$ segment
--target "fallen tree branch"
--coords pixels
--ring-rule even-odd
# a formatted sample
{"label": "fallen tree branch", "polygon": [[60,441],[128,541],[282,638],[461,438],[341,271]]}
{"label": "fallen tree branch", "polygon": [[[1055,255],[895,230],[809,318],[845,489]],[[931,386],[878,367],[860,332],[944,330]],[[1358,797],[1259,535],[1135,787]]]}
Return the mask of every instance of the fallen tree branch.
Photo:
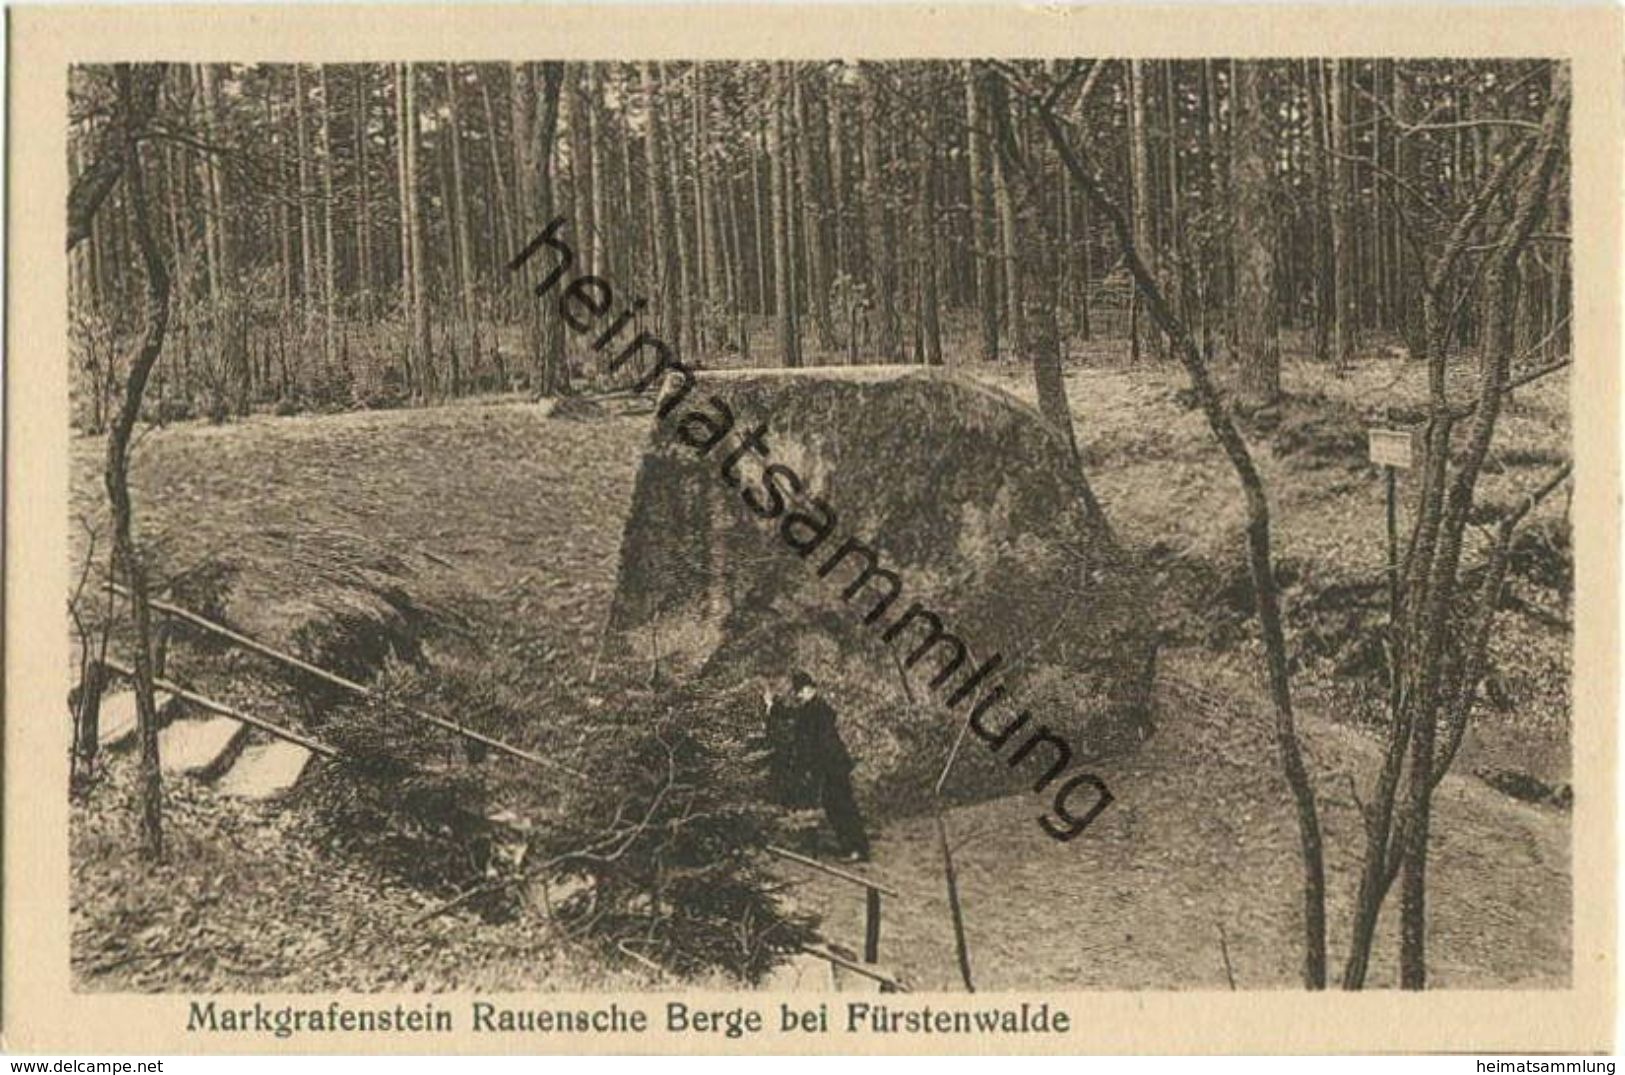
{"label": "fallen tree branch", "polygon": [[[622,857],[639,835],[644,832],[674,783],[673,774],[668,770],[668,778],[653,798],[642,819],[623,838],[619,831],[611,831],[601,840],[585,848],[562,853],[516,875],[480,884],[425,911],[410,922],[408,928],[415,927],[464,905],[483,895],[511,888],[529,881],[558,865],[572,861],[613,862]],[[599,855],[598,850],[620,839],[620,845],[612,852]],[[611,823],[611,830],[618,824],[624,805]]]}

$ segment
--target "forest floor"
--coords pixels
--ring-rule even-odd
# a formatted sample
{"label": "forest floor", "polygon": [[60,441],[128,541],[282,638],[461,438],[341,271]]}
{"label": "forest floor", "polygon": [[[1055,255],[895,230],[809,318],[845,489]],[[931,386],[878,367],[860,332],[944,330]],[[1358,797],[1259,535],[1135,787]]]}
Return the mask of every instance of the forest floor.
{"label": "forest floor", "polygon": [[[1052,984],[1163,988],[1226,983],[1220,928],[1238,988],[1296,983],[1295,835],[1267,733],[1238,583],[1241,510],[1233,479],[1171,367],[1123,365],[1115,354],[1068,371],[1068,387],[1091,480],[1120,539],[1155,571],[1165,646],[1156,737],[1106,776],[1119,800],[1083,838],[1063,848],[1038,831],[1036,800],[1025,794],[956,809],[948,821],[962,848],[961,869],[978,988]],[[536,676],[587,696],[647,417],[636,412],[548,418],[537,405],[488,399],[423,410],[251,419],[221,428],[189,423],[143,434],[133,477],[141,539],[164,578],[232,552],[250,570],[320,558],[336,540],[401,568],[415,602],[473,630],[488,625]],[[207,786],[171,785],[172,865],[150,873],[128,867],[134,838],[129,755],[112,755],[103,784],[73,809],[73,968],[84,989],[638,988],[655,980],[635,964],[607,968],[575,953],[540,925],[447,916],[416,927],[411,921],[439,897],[304,840],[301,802],[262,807],[226,801]],[[1475,778],[1516,768],[1547,788],[1569,780],[1566,591],[1542,583],[1551,562],[1534,551],[1514,585],[1529,614],[1502,613],[1502,681],[1442,790],[1432,922],[1435,980],[1452,986],[1561,985],[1570,974],[1568,815],[1554,806],[1516,801]],[[1327,816],[1334,944],[1343,939],[1358,846],[1348,772],[1367,787],[1376,742],[1347,686],[1361,631],[1382,608],[1382,478],[1364,462],[1364,422],[1420,398],[1421,370],[1373,357],[1342,378],[1289,362],[1286,404],[1250,429],[1271,489],[1309,749]],[[916,986],[952,986],[955,976],[933,826],[908,817],[883,824],[873,869],[902,888],[908,903],[889,912],[881,955]],[[1566,378],[1558,375],[1519,393],[1503,421],[1484,495],[1509,500],[1567,452]],[[858,908],[850,892],[808,882],[800,889],[836,941],[855,942]],[[99,437],[74,442],[73,510],[100,519]],[[1026,372],[1011,365],[971,372],[1030,397]],[[1383,937],[1373,980],[1389,980],[1392,943]],[[534,727],[510,732],[528,746],[560,746]],[[311,584],[306,572],[274,580],[293,589]]]}
{"label": "forest floor", "polygon": [[[1295,815],[1276,761],[1268,700],[1250,668],[1191,649],[1164,655],[1158,683],[1159,731],[1133,757],[1094,767],[1117,798],[1087,831],[1068,844],[1056,843],[1036,823],[1048,800],[1022,793],[952,810],[947,817],[975,984],[979,990],[1059,987],[1093,989],[1288,989],[1301,983],[1301,873]],[[1439,787],[1430,857],[1429,972],[1432,985],[1449,988],[1564,988],[1569,983],[1571,883],[1568,814],[1508,798],[1479,781],[1452,774]],[[874,847],[874,874],[904,896],[886,903],[880,961],[915,989],[953,990],[961,987],[934,820],[913,816],[884,824]],[[1337,975],[1346,952],[1363,835],[1350,780],[1366,791],[1380,762],[1380,745],[1310,706],[1299,710],[1299,724],[1319,802],[1327,859],[1331,970]],[[825,934],[852,947],[863,938],[862,900],[849,884],[802,876],[795,894],[822,913]],[[1396,984],[1397,912],[1390,906],[1378,931],[1368,983],[1375,988]]]}
{"label": "forest floor", "polygon": [[[1035,823],[1047,803],[1025,793],[957,809],[948,814],[976,986],[982,990],[1048,985],[1111,989],[1292,987],[1301,981],[1300,884],[1295,816],[1276,762],[1269,713],[1245,611],[1243,510],[1235,478],[1185,394],[1182,372],[1161,364],[1121,365],[1114,348],[1065,378],[1089,478],[1120,540],[1145,556],[1154,576],[1166,646],[1159,664],[1156,735],[1133,757],[1098,769],[1118,799],[1082,837],[1060,846]],[[1389,407],[1413,414],[1426,400],[1425,370],[1407,361],[1370,358],[1340,378],[1306,362],[1287,363],[1280,414],[1254,417],[1251,438],[1272,497],[1275,548],[1285,587],[1299,714],[1326,835],[1332,972],[1342,966],[1363,837],[1354,788],[1367,795],[1381,755],[1369,699],[1341,669],[1356,631],[1384,615],[1385,512],[1381,472],[1366,463],[1365,424],[1387,424]],[[1452,773],[1440,787],[1430,878],[1430,977],[1436,985],[1461,988],[1564,987],[1570,978],[1570,816],[1549,803],[1520,802],[1485,783],[1523,774],[1538,788],[1562,787],[1569,780],[1569,636],[1558,627],[1567,598],[1535,569],[1510,584],[1532,613],[1501,612],[1495,649],[1502,671],[1495,702],[1481,705]],[[881,960],[918,988],[957,988],[959,976],[934,821],[922,816],[888,823],[875,847],[875,873],[909,896],[885,920]],[[1559,373],[1520,392],[1502,418],[1480,499],[1503,503],[1527,492],[1568,455],[1567,377]],[[826,932],[853,945],[862,938],[862,906],[850,886],[813,878],[797,890],[824,914]],[[1369,982],[1388,987],[1396,982],[1397,916],[1390,907],[1378,933]],[[1026,371],[1005,367],[975,371],[1024,399],[1034,398]],[[1549,525],[1566,510],[1557,502],[1537,516]]]}
{"label": "forest floor", "polygon": [[[1410,424],[1426,413],[1426,368],[1383,352],[1356,362],[1344,377],[1302,359],[1283,362],[1283,403],[1244,422],[1271,499],[1272,537],[1298,691],[1357,722],[1380,722],[1384,702],[1363,689],[1375,662],[1369,650],[1369,628],[1386,621],[1384,481],[1380,469],[1367,463],[1367,426]],[[1120,540],[1152,569],[1165,643],[1222,651],[1254,644],[1244,552],[1244,507],[1236,479],[1189,396],[1182,371],[1168,363],[1122,364],[1116,342],[1069,370],[1065,380],[1088,476]],[[1513,771],[1555,790],[1570,780],[1570,598],[1572,571],[1567,532],[1568,502],[1562,495],[1551,498],[1526,520],[1492,647],[1490,681],[1455,768],[1494,780]],[[1531,384],[1506,401],[1479,485],[1479,506],[1515,504],[1570,457],[1569,380],[1564,370]],[[1026,400],[1035,395],[1025,371],[1002,367],[977,372]],[[1415,472],[1400,472],[1398,483],[1401,554],[1410,529]],[[1491,528],[1472,526],[1463,553],[1464,566],[1482,562]],[[1469,370],[1453,370],[1449,393],[1456,402],[1472,398]]]}

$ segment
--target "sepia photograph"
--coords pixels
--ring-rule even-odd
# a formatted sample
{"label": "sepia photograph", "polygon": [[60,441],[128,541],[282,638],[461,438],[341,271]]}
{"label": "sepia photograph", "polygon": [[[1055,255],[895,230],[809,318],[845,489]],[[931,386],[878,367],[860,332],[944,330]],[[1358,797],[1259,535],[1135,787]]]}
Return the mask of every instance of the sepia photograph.
{"label": "sepia photograph", "polygon": [[73,578],[72,963],[81,990],[778,990],[1563,988],[1571,978],[1571,683],[1569,72],[1560,60],[1291,59],[178,64],[78,65],[68,79]]}
{"label": "sepia photograph", "polygon": [[649,9],[617,31],[590,8],[35,11],[14,32],[9,256],[3,1020],[7,1047],[204,1052],[1267,1052],[1613,1048],[1616,787],[1621,19],[1497,16],[1452,38],[1445,10],[1247,23],[1244,8],[1163,14],[758,8],[736,25],[716,11]]}

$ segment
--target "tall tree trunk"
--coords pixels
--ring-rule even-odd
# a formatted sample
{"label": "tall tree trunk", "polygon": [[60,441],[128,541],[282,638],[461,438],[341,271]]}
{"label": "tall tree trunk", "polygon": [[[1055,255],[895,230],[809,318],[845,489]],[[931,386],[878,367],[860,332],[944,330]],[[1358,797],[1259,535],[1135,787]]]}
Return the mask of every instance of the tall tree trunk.
{"label": "tall tree trunk", "polygon": [[[1370,107],[1370,163],[1367,168],[1370,212],[1370,229],[1368,238],[1369,268],[1367,283],[1373,306],[1372,318],[1367,322],[1386,329],[1391,327],[1388,305],[1388,261],[1383,209],[1384,193],[1389,187],[1383,173],[1383,147],[1384,141],[1380,107]],[[1374,103],[1381,99],[1385,65],[1392,66],[1392,61],[1374,60],[1371,64],[1371,98]]]}
{"label": "tall tree trunk", "polygon": [[[506,167],[499,149],[501,137],[490,90],[490,77],[493,71],[502,70],[489,65],[479,65],[477,72],[485,123],[485,141],[488,153],[488,165],[495,188],[495,207],[500,223],[497,239],[502,251],[499,262],[514,256],[528,239],[517,234],[517,214],[506,176]],[[512,308],[512,304],[526,299],[513,289],[505,289],[501,293],[505,298],[497,300],[502,307]],[[502,384],[499,388],[506,389],[508,385]]]}
{"label": "tall tree trunk", "polygon": [[[1207,178],[1213,204],[1228,206],[1234,212],[1234,204],[1230,194],[1227,169],[1230,153],[1221,131],[1220,100],[1218,85],[1218,74],[1214,60],[1202,60],[1203,115],[1202,136],[1204,153],[1208,162]],[[1230,312],[1225,302],[1205,302],[1202,313],[1204,351],[1211,353],[1212,334],[1216,331],[1228,338]],[[1232,294],[1227,252],[1220,252],[1211,263],[1207,295],[1227,296]],[[1235,65],[1229,67],[1231,72],[1230,99],[1233,108],[1237,99],[1234,79]]]}
{"label": "tall tree trunk", "polygon": [[575,258],[574,270],[584,274],[590,272],[590,210],[586,180],[585,145],[584,135],[586,124],[584,101],[579,85],[584,75],[580,64],[568,66],[561,86],[559,110],[559,143],[569,161],[568,172],[560,164],[553,181],[561,216],[566,217]]}
{"label": "tall tree trunk", "polygon": [[705,354],[720,346],[720,334],[717,329],[718,297],[720,290],[720,266],[715,246],[712,209],[709,193],[709,161],[706,128],[707,94],[706,65],[704,61],[694,61],[691,74],[689,149],[690,195],[694,208],[696,283],[696,306],[701,311],[694,330],[697,345]]}
{"label": "tall tree trunk", "polygon": [[370,65],[356,64],[354,116],[354,140],[356,175],[357,247],[357,270],[360,299],[360,313],[363,323],[371,322],[372,310],[373,265],[371,212],[369,196],[369,175],[367,149],[370,137],[369,80]]}
{"label": "tall tree trunk", "polygon": [[1330,188],[1331,227],[1335,280],[1332,328],[1332,353],[1338,369],[1347,371],[1352,361],[1357,313],[1355,306],[1355,251],[1349,216],[1349,186],[1348,133],[1345,113],[1347,92],[1347,60],[1329,59],[1331,81],[1327,112],[1331,138]]}
{"label": "tall tree trunk", "polygon": [[[231,204],[223,169],[210,158],[205,187],[212,221],[211,242],[214,290],[211,315],[215,345],[221,357],[231,394],[230,404],[238,416],[247,416],[252,406],[252,380],[245,328],[241,319],[235,248],[232,238],[227,207]],[[220,94],[212,65],[202,65],[201,89],[208,137],[213,141],[221,134],[218,120]]]}
{"label": "tall tree trunk", "polygon": [[1058,257],[1052,237],[1046,232],[1040,218],[1045,213],[1044,194],[1053,186],[1044,181],[1039,160],[1024,155],[1011,114],[1007,87],[1002,78],[991,77],[986,82],[988,111],[993,130],[997,172],[1005,177],[1003,192],[1013,200],[1017,197],[1010,184],[1021,183],[1020,206],[1012,214],[1011,229],[1024,263],[1020,291],[1023,303],[1017,314],[1020,355],[1032,365],[1039,410],[1064,441],[1076,463],[1078,452],[1072,414],[1065,392],[1058,319]]}
{"label": "tall tree trunk", "polygon": [[882,114],[879,101],[878,74],[873,64],[866,62],[861,65],[863,92],[862,137],[863,148],[864,196],[861,201],[866,216],[868,276],[871,298],[877,318],[876,357],[883,362],[898,362],[903,355],[895,302],[896,274],[893,267],[895,239],[892,215],[888,208],[887,187],[880,137]]}
{"label": "tall tree trunk", "polygon": [[681,348],[681,326],[678,308],[678,259],[673,245],[677,238],[673,230],[671,205],[667,183],[668,173],[664,157],[664,140],[656,65],[647,61],[639,65],[646,119],[645,142],[645,171],[654,269],[656,274],[658,308],[655,312],[656,323],[666,343],[677,349]]}
{"label": "tall tree trunk", "polygon": [[[515,250],[521,249],[546,221],[540,201],[538,168],[534,158],[542,147],[534,136],[537,125],[537,95],[535,91],[533,64],[515,63],[510,68],[510,145],[513,162]],[[545,344],[542,335],[542,312],[530,293],[534,281],[533,262],[527,259],[520,271],[518,298],[523,335],[524,363],[532,397],[545,394],[543,373]]]}
{"label": "tall tree trunk", "polygon": [[158,723],[153,684],[152,633],[145,572],[133,538],[132,505],[128,481],[130,442],[150,374],[160,357],[168,325],[170,288],[168,271],[152,231],[140,142],[155,107],[164,65],[117,65],[118,109],[113,123],[119,127],[121,145],[108,141],[104,151],[122,151],[129,204],[146,277],[143,334],[137,351],[130,364],[123,399],[109,432],[104,476],[110,504],[115,572],[122,572],[130,597],[133,632],[132,653],[138,720],[142,849],[147,858],[156,861],[164,857],[161,774],[158,741]]}
{"label": "tall tree trunk", "polygon": [[1315,323],[1313,350],[1316,361],[1330,362],[1332,326],[1336,320],[1336,272],[1332,234],[1330,141],[1328,136],[1325,82],[1322,60],[1307,60],[1303,60],[1303,72],[1309,104],[1309,133],[1313,148],[1310,157],[1313,190],[1312,262],[1314,267]]}
{"label": "tall tree trunk", "polygon": [[1283,769],[1296,809],[1304,873],[1303,892],[1305,944],[1303,977],[1307,989],[1323,989],[1326,970],[1324,851],[1315,796],[1301,752],[1292,701],[1279,591],[1272,561],[1268,497],[1252,456],[1214,385],[1194,337],[1162,296],[1159,283],[1138,249],[1130,221],[1106,191],[1086,151],[1072,145],[1058,117],[1042,102],[1036,103],[1047,136],[1072,179],[1109,220],[1130,273],[1158,327],[1168,334],[1175,354],[1185,368],[1200,407],[1243,488],[1248,521],[1247,532],[1248,563],[1256,597],[1271,697],[1275,708],[1275,735]]}
{"label": "tall tree trunk", "polygon": [[747,310],[751,308],[752,294],[751,290],[752,280],[747,274],[749,243],[747,239],[743,208],[744,198],[734,182],[730,181],[725,192],[729,221],[731,300],[735,318],[735,336],[743,358],[748,361],[750,355]]}
{"label": "tall tree trunk", "polygon": [[417,346],[415,302],[417,265],[414,261],[414,227],[412,217],[415,200],[409,146],[416,142],[412,132],[415,126],[408,87],[410,72],[408,65],[397,63],[394,67],[396,107],[396,130],[399,224],[400,297],[403,319],[410,332],[403,355],[403,388],[414,400],[422,397],[427,373],[424,367],[426,356]]}
{"label": "tall tree trunk", "polygon": [[[1155,219],[1148,143],[1143,61],[1135,59],[1129,62],[1130,151],[1133,211],[1133,238],[1151,273],[1161,281],[1160,269],[1155,251]],[[1146,319],[1139,319],[1144,326],[1144,342],[1160,350],[1155,330]],[[1136,354],[1141,350],[1142,337],[1137,334],[1132,342]],[[1143,299],[1137,292],[1131,301],[1138,305]]]}
{"label": "tall tree trunk", "polygon": [[444,73],[448,107],[448,138],[452,168],[451,214],[456,252],[460,302],[459,317],[471,330],[476,314],[473,261],[468,223],[466,183],[461,144],[462,139],[458,99],[460,86],[456,64],[447,62]]}
{"label": "tall tree trunk", "polygon": [[300,297],[301,319],[301,332],[309,315],[309,299],[313,286],[314,229],[311,217],[310,204],[312,199],[309,169],[311,156],[307,132],[305,92],[301,64],[293,64],[295,116],[297,139],[301,257]]}
{"label": "tall tree trunk", "polygon": [[708,206],[708,220],[714,233],[715,270],[719,280],[717,295],[713,302],[719,319],[716,330],[718,346],[726,347],[731,337],[732,328],[725,319],[724,311],[732,311],[735,318],[739,317],[743,299],[739,288],[737,270],[737,253],[734,243],[735,230],[729,218],[731,214],[729,184],[725,175],[717,177],[707,184]]}
{"label": "tall tree trunk", "polygon": [[698,215],[700,273],[706,306],[705,329],[701,343],[706,349],[723,344],[727,334],[722,318],[724,309],[728,309],[726,260],[715,181],[711,173],[715,162],[708,144],[709,117],[708,66],[701,60],[694,65],[694,88],[692,106],[692,158],[694,197]]}
{"label": "tall tree trunk", "polygon": [[1014,353],[1024,356],[1028,351],[1022,312],[1025,307],[1022,275],[1020,222],[1017,215],[1008,164],[1004,154],[997,154],[993,162],[994,198],[998,211],[1000,242],[1000,265],[1002,269],[1005,322]]}
{"label": "tall tree trunk", "polygon": [[1189,274],[1181,267],[1188,261],[1180,193],[1183,182],[1179,158],[1180,139],[1177,122],[1176,97],[1176,74],[1174,61],[1165,60],[1161,62],[1163,81],[1163,112],[1165,128],[1165,182],[1167,191],[1166,244],[1172,255],[1166,268],[1168,281],[1167,292],[1182,320],[1188,321],[1189,302],[1186,293]]}
{"label": "tall tree trunk", "polygon": [[[277,200],[277,229],[279,242],[281,317],[278,324],[279,347],[283,355],[283,375],[278,396],[285,399],[292,391],[293,387],[287,370],[285,338],[288,328],[295,323],[295,296],[293,242],[294,223],[288,207],[296,195],[288,167],[288,150],[284,107],[279,104],[277,108],[277,142],[276,177],[280,196]],[[273,91],[282,84],[281,80],[273,76]],[[182,332],[183,356],[185,353],[185,334]]]}
{"label": "tall tree trunk", "polygon": [[834,258],[832,276],[844,273],[852,280],[852,267],[848,233],[850,214],[846,209],[847,195],[847,170],[845,144],[845,126],[842,88],[838,81],[831,80],[827,87],[827,116],[829,196],[827,203],[831,216]]}
{"label": "tall tree trunk", "polygon": [[[537,205],[536,177],[531,158],[536,149],[531,133],[535,126],[536,102],[530,63],[513,63],[509,69],[509,144],[513,177],[514,233],[509,255],[517,253],[539,229],[542,222]],[[516,308],[521,323],[525,374],[532,395],[540,391],[538,371],[541,363],[540,312],[530,292],[533,280],[533,263],[529,260],[520,268],[519,287],[514,289]]]}
{"label": "tall tree trunk", "polygon": [[[219,335],[218,320],[225,289],[222,275],[220,230],[222,223],[216,165],[212,154],[199,154],[198,159],[198,173],[204,197],[204,243],[205,265],[211,309],[211,325],[218,341]],[[204,136],[212,141],[215,137],[215,104],[213,72],[208,64],[199,64],[196,68],[195,91],[199,100]]]}
{"label": "tall tree trunk", "polygon": [[[557,138],[561,93],[567,69],[563,62],[551,61],[540,64],[541,90],[535,130],[524,135],[534,144],[528,158],[535,173],[534,186],[541,221],[550,220],[556,211],[555,179],[553,171],[553,150]],[[531,303],[536,316],[541,318],[539,336],[540,351],[539,390],[544,396],[562,396],[570,392],[569,372],[564,352],[563,324],[557,316],[542,317],[540,304]]]}
{"label": "tall tree trunk", "polygon": [[412,331],[419,368],[428,393],[433,394],[440,390],[431,345],[426,294],[428,270],[422,214],[416,74],[415,64],[407,63],[404,72],[405,96],[405,130],[407,171],[407,198],[412,271],[411,288]]}
{"label": "tall tree trunk", "polygon": [[771,226],[772,230],[775,323],[781,364],[786,367],[800,367],[799,341],[794,321],[789,224],[791,209],[785,182],[787,170],[784,141],[784,116],[788,86],[785,62],[777,61],[773,64],[772,111],[768,125],[767,165],[769,169]]}
{"label": "tall tree trunk", "polygon": [[764,229],[770,222],[763,205],[760,162],[766,157],[765,132],[758,130],[756,152],[750,153],[751,217],[755,267],[756,290],[754,308],[756,313],[765,314],[769,312],[769,293],[768,284],[769,258],[768,253],[771,242]]}
{"label": "tall tree trunk", "polygon": [[571,161],[570,174],[570,192],[571,226],[576,238],[575,245],[578,271],[585,274],[595,272],[592,260],[592,237],[596,229],[591,199],[592,165],[589,148],[592,103],[584,88],[588,72],[595,64],[579,64],[570,70],[561,94],[561,112],[568,108],[567,126]]}
{"label": "tall tree trunk", "polygon": [[323,201],[323,286],[324,311],[323,354],[326,367],[331,373],[336,363],[336,248],[333,216],[335,203],[333,174],[334,152],[331,124],[331,116],[334,108],[328,64],[320,66],[320,79],[322,98],[320,125],[323,148],[322,171]]}
{"label": "tall tree trunk", "polygon": [[[943,365],[943,356],[939,304],[936,188],[937,180],[937,130],[926,131],[921,149],[925,158],[919,168],[916,226],[917,236],[916,269],[921,295],[920,331],[922,336],[924,363],[935,366]],[[929,106],[935,118],[935,104]]]}
{"label": "tall tree trunk", "polygon": [[800,137],[799,147],[802,166],[798,171],[798,181],[804,213],[802,231],[807,254],[807,303],[811,308],[820,348],[827,351],[837,346],[828,300],[830,277],[823,224],[825,200],[822,162],[827,142],[813,120],[814,108],[807,103],[808,94],[802,82],[810,72],[793,71],[793,110],[795,126]]}
{"label": "tall tree trunk", "polygon": [[980,78],[973,65],[967,63],[965,70],[965,109],[968,141],[967,154],[971,217],[970,222],[970,238],[975,265],[975,287],[979,318],[980,359],[985,362],[996,361],[999,355],[999,297],[995,271],[992,194],[987,137],[981,104]]}
{"label": "tall tree trunk", "polygon": [[[641,266],[645,264],[638,225],[636,187],[634,173],[634,148],[631,130],[631,116],[633,93],[630,75],[624,68],[618,68],[620,73],[616,80],[616,97],[621,103],[621,119],[615,140],[616,163],[620,188],[619,192],[625,211],[617,215],[618,223],[614,238],[622,257],[627,263]],[[652,277],[645,276],[645,284],[652,283]],[[635,323],[641,325],[641,314]],[[652,291],[647,285],[644,290]]]}
{"label": "tall tree trunk", "polygon": [[[797,193],[798,154],[794,134],[790,131],[789,85],[780,112],[782,157],[778,169],[784,200],[784,220],[790,293],[789,311],[797,361],[801,361],[802,339],[802,314],[806,288],[803,258],[805,254]],[[793,79],[787,65],[787,81]]]}
{"label": "tall tree trunk", "polygon": [[[681,346],[684,340],[698,358],[702,350],[696,332],[698,323],[694,266],[687,224],[689,217],[684,203],[686,185],[682,182],[681,171],[683,156],[676,132],[682,129],[680,109],[673,108],[678,120],[674,123],[661,105],[662,121],[660,125],[661,136],[665,141],[663,156],[669,169],[663,178],[671,228],[670,242],[676,253],[678,286],[677,297],[678,323],[681,327],[681,333],[674,332],[672,342]],[[665,65],[660,63],[657,67],[662,87],[674,84]]]}
{"label": "tall tree trunk", "polygon": [[[1400,328],[1411,356],[1419,359],[1425,355],[1426,345],[1421,315],[1420,286],[1423,276],[1414,248],[1404,237],[1405,215],[1397,210],[1405,189],[1395,190],[1394,235],[1393,240],[1397,254],[1395,291]],[[1403,188],[1414,189],[1416,152],[1403,126],[1410,122],[1410,97],[1405,64],[1396,65],[1392,85],[1392,113],[1394,120],[1394,139],[1392,162],[1396,177]]]}
{"label": "tall tree trunk", "polygon": [[587,111],[588,133],[588,159],[590,171],[590,205],[592,226],[589,242],[591,272],[602,274],[607,270],[607,216],[609,211],[606,200],[607,185],[605,175],[608,156],[604,151],[602,126],[604,122],[601,64],[589,63],[588,67],[588,92]]}
{"label": "tall tree trunk", "polygon": [[1234,216],[1231,232],[1232,261],[1235,267],[1235,285],[1230,380],[1234,395],[1254,405],[1273,402],[1280,394],[1280,366],[1275,259],[1275,214],[1272,193],[1273,150],[1266,131],[1262,81],[1262,62],[1242,60],[1236,63],[1237,82],[1234,88],[1233,162]]}

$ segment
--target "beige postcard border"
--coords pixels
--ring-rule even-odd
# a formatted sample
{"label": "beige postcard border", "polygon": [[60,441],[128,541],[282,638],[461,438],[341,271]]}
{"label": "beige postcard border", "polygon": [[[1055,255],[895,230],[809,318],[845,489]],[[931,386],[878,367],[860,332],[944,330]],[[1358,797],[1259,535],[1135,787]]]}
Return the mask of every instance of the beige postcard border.
{"label": "beige postcard border", "polygon": [[[1498,9],[1481,6],[1173,7],[1164,8],[743,6],[566,7],[528,6],[13,8],[11,17],[6,477],[3,949],[0,1042],[7,1051],[149,1054],[204,1052],[1067,1052],[1592,1051],[1613,1049],[1615,960],[1615,713],[1618,667],[1620,256],[1622,115],[1621,12],[1609,6]],[[60,718],[70,675],[62,601],[68,589],[66,271],[64,256],[66,67],[71,62],[601,58],[1331,55],[1562,56],[1574,63],[1575,346],[1585,353],[1572,378],[1577,465],[1576,529],[1575,752],[1573,987],[1562,991],[1425,993],[1079,993],[1002,995],[999,999],[1047,999],[1069,1011],[1075,1030],[1061,1037],[960,1038],[952,1036],[763,1034],[734,1041],[662,1034],[590,1037],[471,1034],[467,995],[347,996],[354,1004],[432,1001],[457,1013],[455,1035],[303,1034],[282,1042],[263,1035],[187,1034],[187,997],[74,994],[68,977],[67,723]],[[774,999],[745,993],[683,997],[760,1008],[773,1026]],[[963,1008],[993,999],[985,995],[870,999]],[[666,997],[636,994],[617,999],[648,1011],[658,1027]],[[258,997],[268,1005],[326,997]],[[573,998],[549,994],[546,1007],[566,1006]],[[536,1004],[534,995],[483,999]]]}

